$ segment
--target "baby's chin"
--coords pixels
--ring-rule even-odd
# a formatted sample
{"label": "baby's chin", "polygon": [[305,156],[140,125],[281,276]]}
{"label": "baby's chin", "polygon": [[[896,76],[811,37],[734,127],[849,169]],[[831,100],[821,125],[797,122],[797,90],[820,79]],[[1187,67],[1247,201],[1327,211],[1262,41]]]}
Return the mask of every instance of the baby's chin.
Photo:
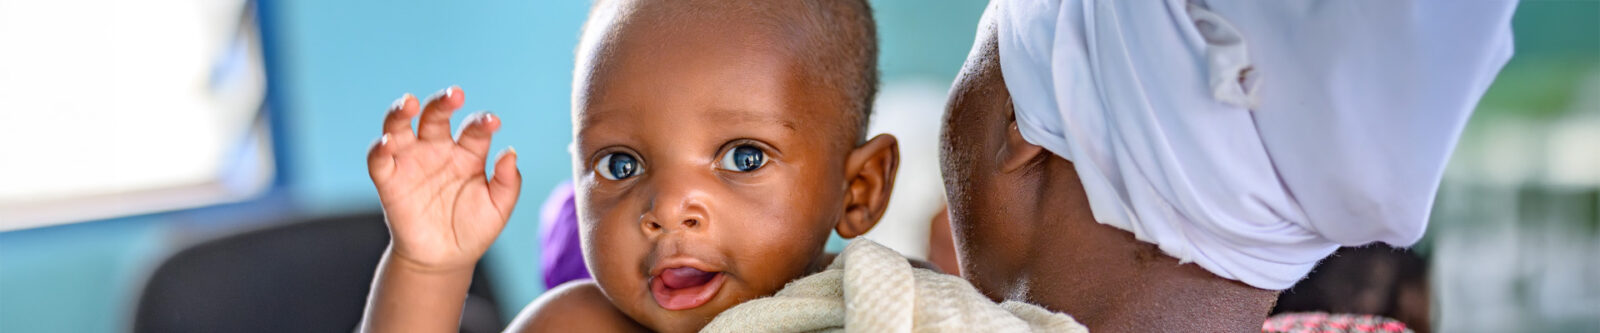
{"label": "baby's chin", "polygon": [[649,317],[647,321],[640,321],[643,325],[657,332],[697,332],[712,321],[718,314],[738,304],[738,302],[723,300],[721,296],[697,307],[683,310],[667,310],[653,304],[646,310]]}

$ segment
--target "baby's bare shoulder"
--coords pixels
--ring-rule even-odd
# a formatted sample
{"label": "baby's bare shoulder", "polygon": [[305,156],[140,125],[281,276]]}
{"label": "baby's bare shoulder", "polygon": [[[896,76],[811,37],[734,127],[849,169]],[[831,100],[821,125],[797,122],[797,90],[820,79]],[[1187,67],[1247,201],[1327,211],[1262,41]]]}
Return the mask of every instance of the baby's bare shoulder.
{"label": "baby's bare shoulder", "polygon": [[521,311],[505,331],[510,332],[644,332],[648,330],[640,326],[617,309],[605,296],[592,279],[566,283],[547,291]]}

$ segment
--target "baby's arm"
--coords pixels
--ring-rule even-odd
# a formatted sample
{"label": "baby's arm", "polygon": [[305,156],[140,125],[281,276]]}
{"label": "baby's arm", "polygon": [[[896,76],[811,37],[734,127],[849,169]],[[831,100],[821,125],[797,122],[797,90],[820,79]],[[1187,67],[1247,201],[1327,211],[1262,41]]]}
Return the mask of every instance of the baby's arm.
{"label": "baby's arm", "polygon": [[563,284],[546,292],[520,312],[506,330],[508,332],[648,332],[648,329],[639,325],[615,307],[592,280],[580,280]]}
{"label": "baby's arm", "polygon": [[[492,134],[500,125],[499,120],[486,112],[472,116],[463,124],[458,138],[452,139],[449,121],[452,112],[462,105],[465,97],[459,88],[451,87],[432,97],[424,108],[408,93],[392,106],[385,121],[382,136],[369,152],[369,172],[377,189],[391,234],[391,241],[377,270],[361,327],[362,331],[394,332],[403,331],[441,332],[458,330],[460,316],[475,264],[502,230],[518,197],[521,180],[514,151],[508,149],[497,157],[493,177],[484,171]],[[420,113],[417,129],[413,134],[410,121]]]}

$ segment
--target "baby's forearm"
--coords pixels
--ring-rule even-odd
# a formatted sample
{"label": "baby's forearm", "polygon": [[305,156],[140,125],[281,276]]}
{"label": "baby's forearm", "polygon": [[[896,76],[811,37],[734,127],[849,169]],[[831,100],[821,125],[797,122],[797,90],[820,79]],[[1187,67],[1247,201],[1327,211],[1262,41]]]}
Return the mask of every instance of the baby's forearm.
{"label": "baby's forearm", "polygon": [[395,257],[392,245],[380,261],[368,300],[360,331],[366,332],[458,332],[461,313],[473,273],[471,268],[448,271],[429,270]]}

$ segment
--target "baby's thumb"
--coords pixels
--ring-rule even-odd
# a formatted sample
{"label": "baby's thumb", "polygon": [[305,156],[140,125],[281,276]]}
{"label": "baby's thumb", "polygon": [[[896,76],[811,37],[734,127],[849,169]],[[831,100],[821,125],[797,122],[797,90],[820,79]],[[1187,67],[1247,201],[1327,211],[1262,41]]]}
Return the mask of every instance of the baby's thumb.
{"label": "baby's thumb", "polygon": [[513,148],[509,147],[500,153],[495,164],[494,172],[488,186],[490,198],[503,217],[509,218],[520,193],[522,179],[516,164],[517,153]]}

